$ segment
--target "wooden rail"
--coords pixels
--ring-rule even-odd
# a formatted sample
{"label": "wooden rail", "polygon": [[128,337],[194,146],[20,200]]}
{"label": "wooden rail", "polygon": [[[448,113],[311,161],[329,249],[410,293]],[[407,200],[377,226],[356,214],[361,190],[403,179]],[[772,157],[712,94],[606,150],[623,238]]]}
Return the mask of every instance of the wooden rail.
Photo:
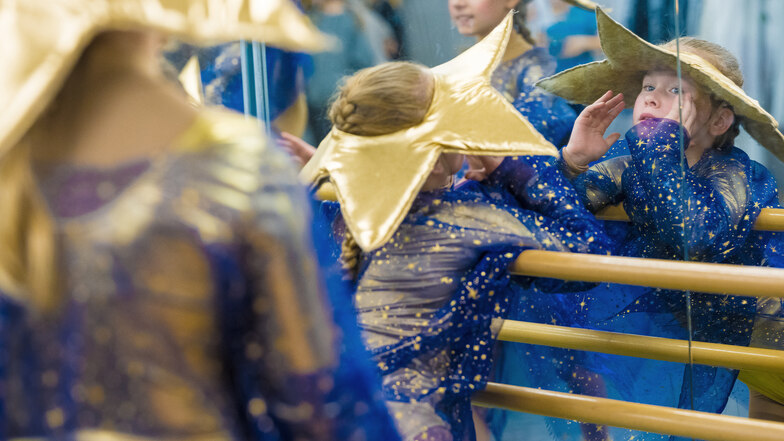
{"label": "wooden rail", "polygon": [[688,290],[707,293],[769,297],[784,297],[784,269],[711,263],[690,262],[558,252],[553,251],[527,250],[512,264],[512,273],[521,275],[577,281],[614,283],[677,290]]}
{"label": "wooden rail", "polygon": [[472,400],[473,404],[484,407],[495,407],[534,414],[649,432],[673,435],[696,439],[714,441],[780,441],[784,439],[784,424],[766,421],[651,405],[627,402],[618,400],[557,392],[493,383],[488,383],[486,389],[475,393]]}
{"label": "wooden rail", "polygon": [[689,342],[682,340],[618,333],[552,325],[505,320],[498,335],[498,340],[548,346],[659,360],[682,363],[693,363],[737,369],[760,371],[784,375],[784,351],[721,344],[698,342],[691,342],[691,358],[689,354]]}
{"label": "wooden rail", "polygon": [[[754,225],[754,230],[763,231],[784,231],[784,209],[763,208]],[[622,221],[628,222],[631,221],[621,205],[609,206],[596,213],[597,218],[605,220]]]}

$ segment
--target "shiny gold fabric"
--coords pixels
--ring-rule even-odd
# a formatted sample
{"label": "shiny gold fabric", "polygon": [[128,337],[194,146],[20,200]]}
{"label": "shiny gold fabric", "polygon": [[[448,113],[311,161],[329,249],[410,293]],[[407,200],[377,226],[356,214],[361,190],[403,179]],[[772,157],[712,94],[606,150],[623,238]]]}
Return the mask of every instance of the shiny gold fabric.
{"label": "shiny gold fabric", "polygon": [[203,0],[0,0],[0,58],[4,63],[0,76],[0,148],[1,155],[24,134],[55,95],[83,50],[96,34],[106,30],[151,29],[192,41],[204,43],[244,39],[264,41],[271,45],[288,49],[314,51],[324,49],[330,42],[329,38],[320,33],[290,0],[247,0],[225,1]]}
{"label": "shiny gold fabric", "polygon": [[[11,307],[15,302],[5,297],[2,316],[4,333],[3,418],[12,439],[19,434],[37,434],[28,416],[45,412],[44,423],[55,435],[45,439],[71,439],[83,441],[217,441],[242,439],[244,418],[278,412],[275,421],[283,427],[307,427],[317,423],[311,412],[291,412],[299,406],[317,409],[324,395],[335,383],[334,377],[318,377],[337,364],[336,333],[305,232],[311,228],[301,207],[308,204],[287,156],[261,137],[256,122],[228,112],[204,110],[164,155],[156,157],[131,183],[94,210],[77,216],[55,217],[57,239],[61,249],[63,307],[57,315],[42,317]],[[61,182],[52,171],[40,180],[50,207],[59,206],[57,189]],[[321,378],[319,392],[298,396],[294,385]],[[235,384],[228,377],[249,379]]]}
{"label": "shiny gold fabric", "polygon": [[366,251],[375,249],[387,242],[400,224],[442,152],[452,152],[473,155],[557,155],[557,150],[522,117],[507,100],[490,85],[490,77],[504,54],[509,37],[513,31],[511,12],[494,31],[479,43],[451,61],[432,69],[435,81],[433,100],[423,122],[417,126],[386,135],[365,137],[349,134],[333,128],[301,173],[301,177],[307,184],[316,185],[329,176],[334,185],[345,221],[360,247]]}
{"label": "shiny gold fabric", "polygon": [[[676,68],[678,57],[676,53],[648,43],[609,17],[600,7],[596,9],[598,28],[602,48],[608,59],[575,67],[540,81],[537,85],[572,102],[589,105],[609,90],[624,93],[627,107],[631,107],[640,91],[642,79],[646,72],[658,68]],[[784,137],[778,129],[777,121],[737,85],[704,59],[693,54],[680,52],[680,63],[682,72],[719,99],[728,102],[738,116],[744,117],[743,127],[762,145],[776,155],[779,159],[784,160]]]}

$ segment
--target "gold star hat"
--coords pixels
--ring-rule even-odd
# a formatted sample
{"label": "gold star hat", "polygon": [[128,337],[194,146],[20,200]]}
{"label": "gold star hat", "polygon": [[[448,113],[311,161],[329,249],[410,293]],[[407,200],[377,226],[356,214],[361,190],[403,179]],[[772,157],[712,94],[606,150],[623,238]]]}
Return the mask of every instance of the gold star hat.
{"label": "gold star hat", "polygon": [[[596,11],[598,30],[602,47],[607,59],[578,66],[539,81],[537,85],[554,94],[576,103],[591,104],[609,90],[624,93],[627,108],[632,107],[641,89],[642,79],[647,71],[664,68],[676,69],[678,58],[676,52],[665,49],[647,42],[613,20],[598,7]],[[741,119],[742,124],[747,132],[762,145],[784,161],[784,137],[778,129],[777,121],[737,85],[707,61],[699,56],[681,51],[680,62],[683,75],[688,76],[717,99],[727,102]]]}
{"label": "gold star hat", "polygon": [[4,153],[21,138],[55,96],[85,48],[99,32],[113,30],[153,30],[197,43],[208,44],[242,39],[260,41],[285,49],[305,51],[317,51],[325,49],[332,41],[319,32],[290,0],[0,0],[0,58],[4,63],[0,74],[0,154]]}
{"label": "gold star hat", "polygon": [[419,125],[388,134],[376,136],[357,136],[333,128],[301,173],[302,180],[312,186],[320,186],[328,177],[333,185],[346,224],[359,246],[367,252],[385,244],[397,229],[442,153],[507,156],[522,155],[557,155],[557,149],[534,129],[490,83],[490,76],[501,60],[513,28],[511,12],[502,23],[484,39],[451,61],[432,69],[434,88],[432,101],[424,119]]}

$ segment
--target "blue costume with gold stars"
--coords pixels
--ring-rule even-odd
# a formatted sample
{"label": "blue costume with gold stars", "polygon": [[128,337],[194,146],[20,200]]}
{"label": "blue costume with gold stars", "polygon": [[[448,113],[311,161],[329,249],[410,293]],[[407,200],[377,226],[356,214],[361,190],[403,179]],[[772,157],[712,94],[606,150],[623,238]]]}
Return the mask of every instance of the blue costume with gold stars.
{"label": "blue costume with gold stars", "polygon": [[[708,150],[699,161],[681,173],[680,164],[680,125],[669,119],[648,119],[636,125],[612,149],[629,153],[596,164],[572,181],[589,211],[595,212],[608,205],[622,203],[632,222],[622,224],[614,254],[626,256],[716,262],[749,265],[781,265],[781,234],[751,230],[762,207],[779,207],[775,180],[767,170],[738,148]],[[510,312],[510,316],[527,321],[688,340],[687,301],[691,301],[692,340],[745,346],[782,347],[772,341],[782,338],[781,299],[768,299],[670,291],[640,287],[603,284],[589,291],[569,294],[542,294],[534,290],[525,294],[528,300],[539,306],[538,311],[522,304]],[[721,412],[725,406],[738,371],[699,365],[690,368],[681,364],[528,345],[509,345],[517,356],[530,360],[529,369],[517,373],[505,371],[502,379],[523,385],[673,407],[690,408],[711,412]],[[548,418],[547,426],[554,439],[604,439],[600,429]],[[669,437],[614,428],[609,431],[614,439],[665,439]],[[505,431],[515,430],[508,426],[525,417],[510,417]],[[689,145],[688,134],[684,132],[684,144]],[[752,387],[756,374],[749,374]]]}
{"label": "blue costume with gold stars", "polygon": [[0,297],[0,431],[1,439],[202,440],[308,440],[399,439],[382,399],[375,374],[362,345],[348,305],[332,310],[310,241],[308,202],[285,154],[275,149],[259,135],[258,125],[234,114],[205,111],[166,155],[107,172],[58,166],[42,175],[42,188],[53,211],[62,264],[61,304],[54,313],[37,314],[8,296]]}
{"label": "blue costume with gold stars", "polygon": [[518,290],[510,280],[508,266],[523,250],[532,249],[602,253],[607,251],[607,240],[597,221],[585,210],[553,157],[507,158],[484,183],[468,182],[456,188],[421,193],[391,240],[380,249],[362,254],[355,301],[364,338],[384,376],[383,383],[388,405],[405,440],[453,440],[474,439],[469,400],[471,393],[483,387],[492,366],[492,350],[497,327],[491,327],[493,319],[502,316]]}
{"label": "blue costume with gold stars", "polygon": [[[781,233],[753,231],[753,225],[763,207],[779,207],[776,181],[768,170],[735,146],[727,150],[709,149],[698,162],[681,173],[680,162],[679,124],[668,119],[651,119],[638,124],[625,136],[630,154],[598,164],[574,182],[593,212],[605,205],[622,202],[631,219],[629,232],[617,251],[621,255],[748,265],[781,266]],[[782,336],[781,301],[751,298],[693,293],[691,297],[694,340],[740,345],[761,345],[764,340],[773,341]],[[717,412],[724,408],[736,372],[726,370],[695,366],[693,374],[694,397],[689,396],[686,380],[678,405],[687,408],[692,400],[696,409]],[[676,315],[684,314],[686,307],[683,293],[658,292],[641,295],[620,312],[633,317],[636,313],[665,314],[669,310]],[[755,321],[769,323],[765,333]],[[754,388],[754,376],[744,374],[750,385]],[[688,133],[684,133],[684,146],[689,144]],[[750,343],[752,328],[759,330]]]}
{"label": "blue costume with gold stars", "polygon": [[503,62],[497,67],[492,76],[492,85],[549,141],[557,147],[565,145],[571,132],[576,116],[575,112],[564,99],[550,94],[541,89],[535,87],[535,83],[544,77],[555,73],[556,60],[548,54],[546,49],[537,47],[530,50],[514,59]]}

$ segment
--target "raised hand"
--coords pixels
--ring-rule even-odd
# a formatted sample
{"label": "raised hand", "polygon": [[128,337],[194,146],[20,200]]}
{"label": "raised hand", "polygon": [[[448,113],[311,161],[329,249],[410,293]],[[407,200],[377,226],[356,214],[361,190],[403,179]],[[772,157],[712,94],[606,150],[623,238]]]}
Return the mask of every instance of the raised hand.
{"label": "raised hand", "polygon": [[282,132],[281,137],[278,141],[279,145],[284,148],[299,166],[302,167],[309,161],[316,151],[316,148],[306,142],[300,138],[287,132]]}
{"label": "raised hand", "polygon": [[568,144],[564,149],[564,155],[568,155],[570,162],[579,167],[584,167],[603,156],[614,142],[619,139],[621,133],[613,133],[605,138],[604,134],[609,126],[624,108],[623,94],[619,93],[613,97],[613,91],[609,91],[596,101],[584,109],[577,118]]}

